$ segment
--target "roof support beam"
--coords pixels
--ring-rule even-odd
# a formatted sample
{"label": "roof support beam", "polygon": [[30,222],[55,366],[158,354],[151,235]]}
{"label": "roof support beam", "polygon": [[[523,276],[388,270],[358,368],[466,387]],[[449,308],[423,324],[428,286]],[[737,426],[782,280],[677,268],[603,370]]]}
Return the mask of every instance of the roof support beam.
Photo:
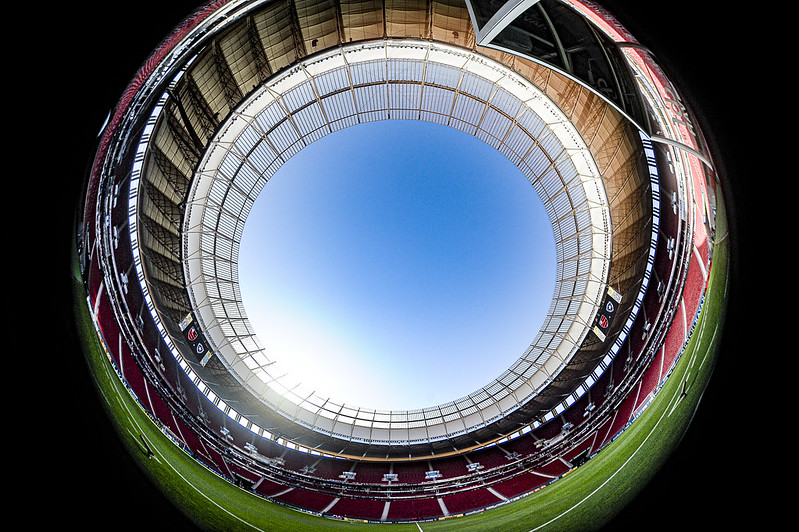
{"label": "roof support beam", "polygon": [[665,144],[669,145],[687,152],[696,157],[712,170],[715,170],[712,163],[705,154],[689,146],[677,141],[661,136],[651,136],[650,138],[653,142]]}
{"label": "roof support beam", "polygon": [[472,0],[467,0],[467,4],[472,21],[475,28],[476,41],[478,45],[485,45],[489,43],[506,27],[525,11],[532,6],[541,0],[509,0],[494,14],[484,26],[480,27],[476,22],[472,5]]}

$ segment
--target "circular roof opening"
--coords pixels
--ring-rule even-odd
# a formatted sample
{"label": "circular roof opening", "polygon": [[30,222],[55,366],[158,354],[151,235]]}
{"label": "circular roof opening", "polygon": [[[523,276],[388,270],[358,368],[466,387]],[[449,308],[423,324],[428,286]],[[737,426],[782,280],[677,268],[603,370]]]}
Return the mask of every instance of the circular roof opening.
{"label": "circular roof opening", "polygon": [[247,217],[239,252],[239,280],[246,313],[266,352],[298,384],[351,405],[395,410],[424,408],[468,395],[508,368],[532,342],[546,317],[555,282],[555,246],[551,223],[536,192],[516,166],[494,148],[468,134],[446,126],[424,122],[391,120],[354,126],[318,140],[283,165],[264,188]]}

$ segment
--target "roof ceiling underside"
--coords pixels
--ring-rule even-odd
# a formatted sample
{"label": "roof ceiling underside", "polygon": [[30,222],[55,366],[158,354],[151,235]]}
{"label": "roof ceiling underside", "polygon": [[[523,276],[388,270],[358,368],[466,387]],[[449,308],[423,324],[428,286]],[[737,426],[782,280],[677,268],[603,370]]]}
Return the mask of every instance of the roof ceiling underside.
{"label": "roof ceiling underside", "polygon": [[[414,104],[392,107],[409,118],[442,121],[456,118],[452,104],[446,111],[440,102],[455,102],[453,83],[445,78],[463,74],[439,61],[431,71],[440,77],[435,82],[421,73],[432,64],[417,55],[431,43],[440,43],[439,48],[459,47],[464,57],[474,52],[498,62],[543,95],[574,129],[602,181],[604,201],[612,223],[612,259],[600,278],[622,295],[623,311],[629,311],[643,280],[652,231],[649,179],[636,128],[615,104],[566,75],[529,59],[477,45],[466,5],[458,0],[423,2],[323,2],[313,1],[272,1],[231,19],[221,32],[210,34],[174,75],[148,118],[146,149],[138,189],[130,193],[134,213],[132,232],[150,293],[167,332],[182,349],[180,323],[189,313],[206,320],[217,347],[237,355],[213,357],[201,364],[197,358],[186,358],[205,383],[213,383],[214,392],[262,427],[308,446],[361,455],[368,439],[393,442],[380,452],[389,452],[398,441],[423,440],[427,449],[470,447],[516,429],[577,391],[605,355],[607,344],[590,335],[574,335],[579,341],[561,361],[544,388],[529,385],[535,345],[549,335],[540,335],[515,366],[498,379],[498,390],[482,390],[497,416],[487,417],[476,394],[448,411],[437,408],[437,417],[423,412],[399,413],[394,428],[404,427],[396,435],[382,430],[391,425],[391,414],[362,409],[352,412],[339,405],[334,418],[358,420],[359,426],[368,425],[367,435],[344,431],[324,414],[306,420],[295,402],[277,399],[267,401],[280,415],[263,408],[251,395],[270,395],[252,375],[266,367],[250,354],[261,352],[241,309],[235,270],[237,244],[249,207],[280,158],[273,157],[250,176],[245,193],[216,197],[212,184],[235,160],[236,150],[216,150],[225,131],[237,130],[236,139],[255,153],[293,155],[307,141],[360,120],[382,119],[398,98]],[[514,118],[524,106],[478,93],[479,76],[474,77],[474,90],[462,98],[460,127],[494,145],[520,166],[533,145],[544,146],[534,135],[512,135],[524,122]],[[589,273],[574,256],[582,222],[592,225],[590,210],[570,210],[569,221],[554,204],[570,195],[549,189],[539,174],[527,173],[548,208],[555,232],[565,227],[559,253],[561,280]],[[374,108],[353,108],[351,103],[387,80],[372,78],[377,59],[385,66],[403,61],[402,83],[395,83],[390,96]],[[187,203],[197,206],[197,176],[208,176],[202,204],[215,206],[199,224],[188,229],[196,238],[184,237]],[[347,77],[340,46],[353,42],[362,55],[381,50],[382,56],[364,60],[360,78]],[[282,117],[266,123],[273,94],[263,88],[280,82],[291,85],[297,98],[293,103],[282,102]],[[184,279],[184,259],[197,259],[195,272],[202,272],[204,297],[213,291],[215,298],[193,302]],[[569,293],[555,293],[551,317],[577,301],[574,290],[585,291],[585,283],[567,283]],[[387,41],[418,38],[411,54],[386,62]],[[234,109],[249,105],[265,112],[247,123],[226,120]],[[475,120],[465,120],[470,105],[490,110],[495,117],[480,128]],[[557,173],[561,191],[568,189],[569,170]],[[565,335],[560,320],[551,332],[561,341]],[[214,218],[214,231],[194,231]],[[228,183],[248,175],[234,171],[227,174]],[[276,149],[260,139],[271,138],[286,145]],[[501,401],[501,390],[507,390],[509,410]],[[590,320],[577,317],[584,331]],[[203,239],[216,251],[208,254]],[[592,240],[590,250],[602,248]],[[248,137],[258,126],[259,136]]]}

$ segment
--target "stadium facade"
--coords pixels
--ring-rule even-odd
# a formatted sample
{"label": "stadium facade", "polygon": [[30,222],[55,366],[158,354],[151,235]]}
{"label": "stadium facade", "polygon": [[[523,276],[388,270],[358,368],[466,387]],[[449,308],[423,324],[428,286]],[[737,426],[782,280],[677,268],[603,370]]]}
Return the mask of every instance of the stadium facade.
{"label": "stadium facade", "polygon": [[[597,3],[566,0],[482,2],[468,0],[331,2],[267,0],[212,2],[200,7],[167,37],[139,71],[105,125],[88,182],[77,237],[77,258],[96,339],[115,375],[165,437],[205,469],[254,495],[268,514],[276,506],[301,510],[324,526],[344,519],[371,522],[434,522],[468,514],[491,514],[495,507],[527,504],[529,493],[542,498],[631,429],[666,385],[691,345],[711,294],[716,243],[724,238],[723,202],[713,158],[687,103],[648,51]],[[360,123],[393,119],[430,121],[467,132],[500,151],[524,174],[546,207],[556,241],[557,281],[547,318],[529,346],[507,370],[469,395],[423,409],[391,412],[347,404],[284,381],[284,372],[255,335],[242,302],[236,266],[243,226],[254,201],[280,166],[315,140]]]}

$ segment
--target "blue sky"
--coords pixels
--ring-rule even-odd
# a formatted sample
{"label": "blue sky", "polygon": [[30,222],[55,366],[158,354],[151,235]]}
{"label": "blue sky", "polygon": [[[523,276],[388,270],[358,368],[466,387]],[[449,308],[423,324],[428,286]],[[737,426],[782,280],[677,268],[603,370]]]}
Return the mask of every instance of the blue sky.
{"label": "blue sky", "polygon": [[466,133],[431,123],[392,120],[355,126],[320,139],[287,162],[264,187],[247,220],[240,248],[239,274],[245,310],[267,352],[309,388],[348,404],[380,409],[411,409],[433,406],[465,395],[488,383],[516,360],[533,340],[548,309],[554,285],[555,253],[551,227],[539,198],[519,170],[494,149]]}

